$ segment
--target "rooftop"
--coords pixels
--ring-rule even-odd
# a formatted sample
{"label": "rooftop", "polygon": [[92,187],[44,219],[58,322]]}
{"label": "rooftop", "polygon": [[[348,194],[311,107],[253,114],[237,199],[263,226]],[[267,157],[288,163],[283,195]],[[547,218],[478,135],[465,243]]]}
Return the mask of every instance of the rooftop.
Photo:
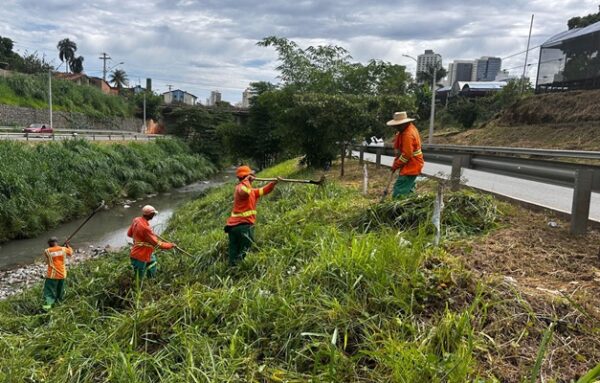
{"label": "rooftop", "polygon": [[553,36],[546,41],[542,44],[542,48],[550,48],[554,46],[559,45],[564,41],[579,37],[593,33],[600,32],[600,21],[583,28],[576,28],[559,33]]}

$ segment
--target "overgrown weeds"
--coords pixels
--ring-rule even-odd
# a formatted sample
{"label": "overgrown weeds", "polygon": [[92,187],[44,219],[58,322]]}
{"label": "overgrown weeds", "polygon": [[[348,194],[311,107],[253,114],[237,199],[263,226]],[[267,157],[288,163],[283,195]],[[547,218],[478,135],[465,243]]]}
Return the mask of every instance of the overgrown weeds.
{"label": "overgrown weeds", "polygon": [[[331,182],[323,188],[281,184],[259,204],[256,246],[239,267],[230,270],[225,261],[227,240],[222,228],[230,209],[232,184],[219,188],[180,209],[170,223],[168,235],[196,257],[170,252],[159,253],[160,272],[155,280],[147,280],[139,291],[123,282],[129,273],[126,253],[89,262],[71,272],[67,301],[46,315],[37,310],[40,286],[0,304],[0,380],[12,381],[88,382],[103,381],[223,382],[250,381],[273,382],[417,382],[514,381],[503,377],[502,371],[481,368],[483,358],[502,346],[482,331],[502,327],[490,317],[502,312],[509,297],[494,295],[442,249],[432,246],[429,232],[419,225],[399,233],[394,220],[381,221],[366,231],[351,225],[358,211],[375,211],[358,193]],[[537,317],[525,314],[526,322],[512,322],[518,331],[525,331],[521,341],[535,342],[542,332]],[[296,171],[293,161],[268,170],[265,175],[290,175]],[[536,355],[534,351],[529,364],[523,363],[522,378],[530,372]],[[484,219],[453,219],[457,222],[488,222]],[[509,302],[511,310],[520,307],[518,303]],[[456,205],[459,216],[463,205]]]}
{"label": "overgrown weeds", "polygon": [[189,183],[214,172],[214,167],[204,158],[192,154],[184,144],[176,140],[160,140],[150,143],[132,143],[125,145],[97,145],[82,140],[68,141],[31,146],[9,141],[0,142],[0,221],[0,242],[13,238],[30,237],[56,225],[87,213],[103,200],[109,204],[121,198],[135,198],[157,191],[163,191]]}

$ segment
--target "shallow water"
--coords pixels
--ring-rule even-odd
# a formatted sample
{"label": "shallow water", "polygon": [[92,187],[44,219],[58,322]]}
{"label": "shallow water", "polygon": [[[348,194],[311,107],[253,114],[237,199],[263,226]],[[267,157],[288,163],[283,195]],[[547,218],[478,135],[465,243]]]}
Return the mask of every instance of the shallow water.
{"label": "shallow water", "polygon": [[[222,174],[214,177],[207,181],[202,181],[165,193],[161,193],[151,197],[139,199],[128,204],[128,209],[121,204],[99,212],[83,227],[70,243],[75,248],[83,249],[93,247],[122,247],[132,240],[125,235],[133,218],[140,215],[141,207],[147,204],[154,206],[160,213],[150,222],[155,232],[160,234],[166,227],[168,222],[174,211],[178,206],[199,196],[205,189],[223,184],[230,176]],[[42,252],[47,246],[47,239],[55,235],[62,242],[85,220],[86,217],[67,223],[31,239],[15,240],[0,244],[0,269],[10,269],[29,264],[42,257]]]}

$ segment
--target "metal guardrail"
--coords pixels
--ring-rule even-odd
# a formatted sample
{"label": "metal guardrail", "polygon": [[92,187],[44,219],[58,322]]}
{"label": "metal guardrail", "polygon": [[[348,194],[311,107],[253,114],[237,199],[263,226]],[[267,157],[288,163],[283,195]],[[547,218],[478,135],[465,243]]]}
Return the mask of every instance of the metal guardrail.
{"label": "metal guardrail", "polygon": [[[443,164],[451,166],[450,180],[454,189],[459,187],[463,167],[490,173],[500,174],[512,177],[574,188],[571,213],[571,234],[584,234],[587,230],[592,192],[600,192],[600,166],[527,158],[520,156],[533,156],[554,158],[600,159],[600,152],[593,152],[516,148],[448,146],[442,145],[423,145],[423,152],[426,161]],[[392,146],[387,145],[383,147],[373,147],[355,146],[354,149],[359,151],[359,161],[364,162],[364,152],[376,154],[376,165],[381,166],[381,155],[395,156]]]}
{"label": "metal guardrail", "polygon": [[447,152],[490,154],[528,156],[540,158],[564,158],[587,159],[600,160],[600,152],[592,151],[563,150],[547,149],[525,148],[503,147],[470,146],[454,145],[432,145],[424,144],[423,147],[424,150],[434,151],[439,150]]}

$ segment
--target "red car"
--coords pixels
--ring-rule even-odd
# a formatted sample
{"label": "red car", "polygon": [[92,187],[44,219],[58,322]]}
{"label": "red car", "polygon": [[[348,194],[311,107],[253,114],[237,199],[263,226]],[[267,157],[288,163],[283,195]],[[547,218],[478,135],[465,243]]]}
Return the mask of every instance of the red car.
{"label": "red car", "polygon": [[28,127],[23,129],[24,134],[25,133],[53,133],[53,129],[51,126],[44,124],[32,124]]}

